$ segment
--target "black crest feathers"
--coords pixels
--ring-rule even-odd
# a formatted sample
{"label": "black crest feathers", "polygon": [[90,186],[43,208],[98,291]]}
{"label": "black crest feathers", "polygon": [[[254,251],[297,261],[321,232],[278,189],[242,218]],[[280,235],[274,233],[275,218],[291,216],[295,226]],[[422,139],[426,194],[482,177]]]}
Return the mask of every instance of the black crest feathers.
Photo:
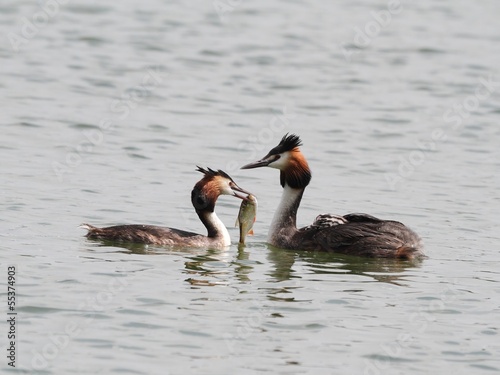
{"label": "black crest feathers", "polygon": [[234,180],[228,175],[228,174],[221,170],[218,170],[216,171],[210,168],[205,169],[199,166],[198,165],[196,170],[202,173],[207,177],[211,177],[220,176],[228,179],[232,181]]}
{"label": "black crest feathers", "polygon": [[302,146],[302,142],[299,136],[295,134],[290,134],[286,133],[283,137],[278,145],[270,151],[270,155],[283,153],[284,152],[290,151],[296,148],[297,147]]}

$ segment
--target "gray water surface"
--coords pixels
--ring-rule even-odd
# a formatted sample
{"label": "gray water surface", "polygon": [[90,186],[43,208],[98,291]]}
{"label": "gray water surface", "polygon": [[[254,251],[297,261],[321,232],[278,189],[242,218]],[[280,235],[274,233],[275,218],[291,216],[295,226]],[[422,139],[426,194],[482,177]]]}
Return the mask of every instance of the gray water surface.
{"label": "gray water surface", "polygon": [[[399,7],[369,0],[333,3],[314,1],[241,2],[231,1],[168,3],[156,0],[137,2],[93,2],[74,0],[49,9],[44,1],[8,1],[0,7],[2,42],[0,48],[2,216],[0,220],[2,283],[7,286],[7,265],[17,266],[18,319],[17,370],[10,368],[4,355],[1,368],[12,373],[22,368],[28,374],[443,374],[492,374],[500,372],[499,304],[500,292],[498,213],[500,208],[499,187],[500,39],[498,2],[402,2]],[[301,135],[313,176],[299,211],[298,224],[307,225],[320,213],[364,212],[403,222],[422,235],[428,259],[415,263],[279,250],[266,245],[267,230],[281,193],[278,171],[266,169],[243,171],[238,168],[265,155],[287,131]],[[260,203],[255,232],[244,249],[237,246],[238,230],[233,227],[240,201],[221,196],[216,211],[229,229],[234,244],[228,249],[175,251],[155,247],[111,245],[86,240],[78,226],[82,221],[101,226],[132,223],[164,225],[203,233],[204,229],[190,205],[190,190],[200,177],[196,165],[226,170],[240,186],[256,194]],[[6,324],[0,346],[7,353]]]}

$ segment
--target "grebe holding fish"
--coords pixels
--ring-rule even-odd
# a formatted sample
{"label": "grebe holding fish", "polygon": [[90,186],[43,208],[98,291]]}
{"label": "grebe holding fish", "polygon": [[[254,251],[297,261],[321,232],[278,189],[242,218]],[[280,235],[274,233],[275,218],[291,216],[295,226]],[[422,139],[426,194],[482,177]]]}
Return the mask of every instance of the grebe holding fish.
{"label": "grebe holding fish", "polygon": [[188,247],[208,247],[221,248],[229,246],[231,242],[228,230],[214,211],[217,200],[220,195],[230,195],[245,200],[250,193],[239,187],[230,176],[220,170],[205,169],[198,167],[198,171],[204,174],[202,179],[196,183],[191,194],[191,201],[201,221],[207,229],[207,236],[172,228],[147,225],[122,225],[103,228],[98,228],[88,224],[82,224],[81,227],[88,230],[86,237],[92,239],[146,244]]}

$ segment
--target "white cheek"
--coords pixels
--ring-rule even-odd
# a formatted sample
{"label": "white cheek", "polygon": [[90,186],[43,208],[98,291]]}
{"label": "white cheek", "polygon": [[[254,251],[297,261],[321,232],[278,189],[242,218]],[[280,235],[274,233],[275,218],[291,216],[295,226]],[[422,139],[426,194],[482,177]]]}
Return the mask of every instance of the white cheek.
{"label": "white cheek", "polygon": [[281,157],[277,160],[273,162],[268,165],[269,167],[282,170],[283,168],[284,170],[287,165],[290,157],[290,153],[288,152],[284,152],[286,153],[280,154]]}
{"label": "white cheek", "polygon": [[221,190],[221,194],[224,195],[234,195],[234,193],[229,184],[225,184]]}

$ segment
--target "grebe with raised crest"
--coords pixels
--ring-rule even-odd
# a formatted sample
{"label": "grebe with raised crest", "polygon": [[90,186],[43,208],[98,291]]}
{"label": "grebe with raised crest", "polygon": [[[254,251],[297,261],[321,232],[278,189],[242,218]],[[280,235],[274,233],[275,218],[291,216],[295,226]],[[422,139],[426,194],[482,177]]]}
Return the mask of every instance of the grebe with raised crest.
{"label": "grebe with raised crest", "polygon": [[207,229],[207,236],[172,228],[149,225],[122,225],[103,228],[98,228],[88,224],[82,224],[81,227],[88,230],[86,237],[92,239],[144,244],[163,245],[175,247],[206,247],[221,248],[231,245],[231,240],[228,230],[214,212],[216,201],[220,195],[230,195],[245,200],[250,193],[239,187],[230,176],[221,170],[216,171],[209,168],[205,169],[198,167],[197,171],[204,174],[203,178],[195,184],[191,194],[191,201],[201,221]]}
{"label": "grebe with raised crest", "polygon": [[280,182],[283,189],[281,201],[269,228],[268,241],[271,245],[285,249],[323,251],[355,255],[388,258],[412,259],[424,256],[420,237],[413,231],[401,223],[396,221],[378,219],[370,215],[357,213],[340,216],[328,214],[319,215],[311,225],[298,229],[296,225],[296,216],[304,191],[311,179],[311,173],[307,162],[299,147],[302,143],[298,135],[286,134],[278,145],[274,148],[261,160],[245,165],[241,169],[251,169],[261,167],[270,167],[280,170]]}

